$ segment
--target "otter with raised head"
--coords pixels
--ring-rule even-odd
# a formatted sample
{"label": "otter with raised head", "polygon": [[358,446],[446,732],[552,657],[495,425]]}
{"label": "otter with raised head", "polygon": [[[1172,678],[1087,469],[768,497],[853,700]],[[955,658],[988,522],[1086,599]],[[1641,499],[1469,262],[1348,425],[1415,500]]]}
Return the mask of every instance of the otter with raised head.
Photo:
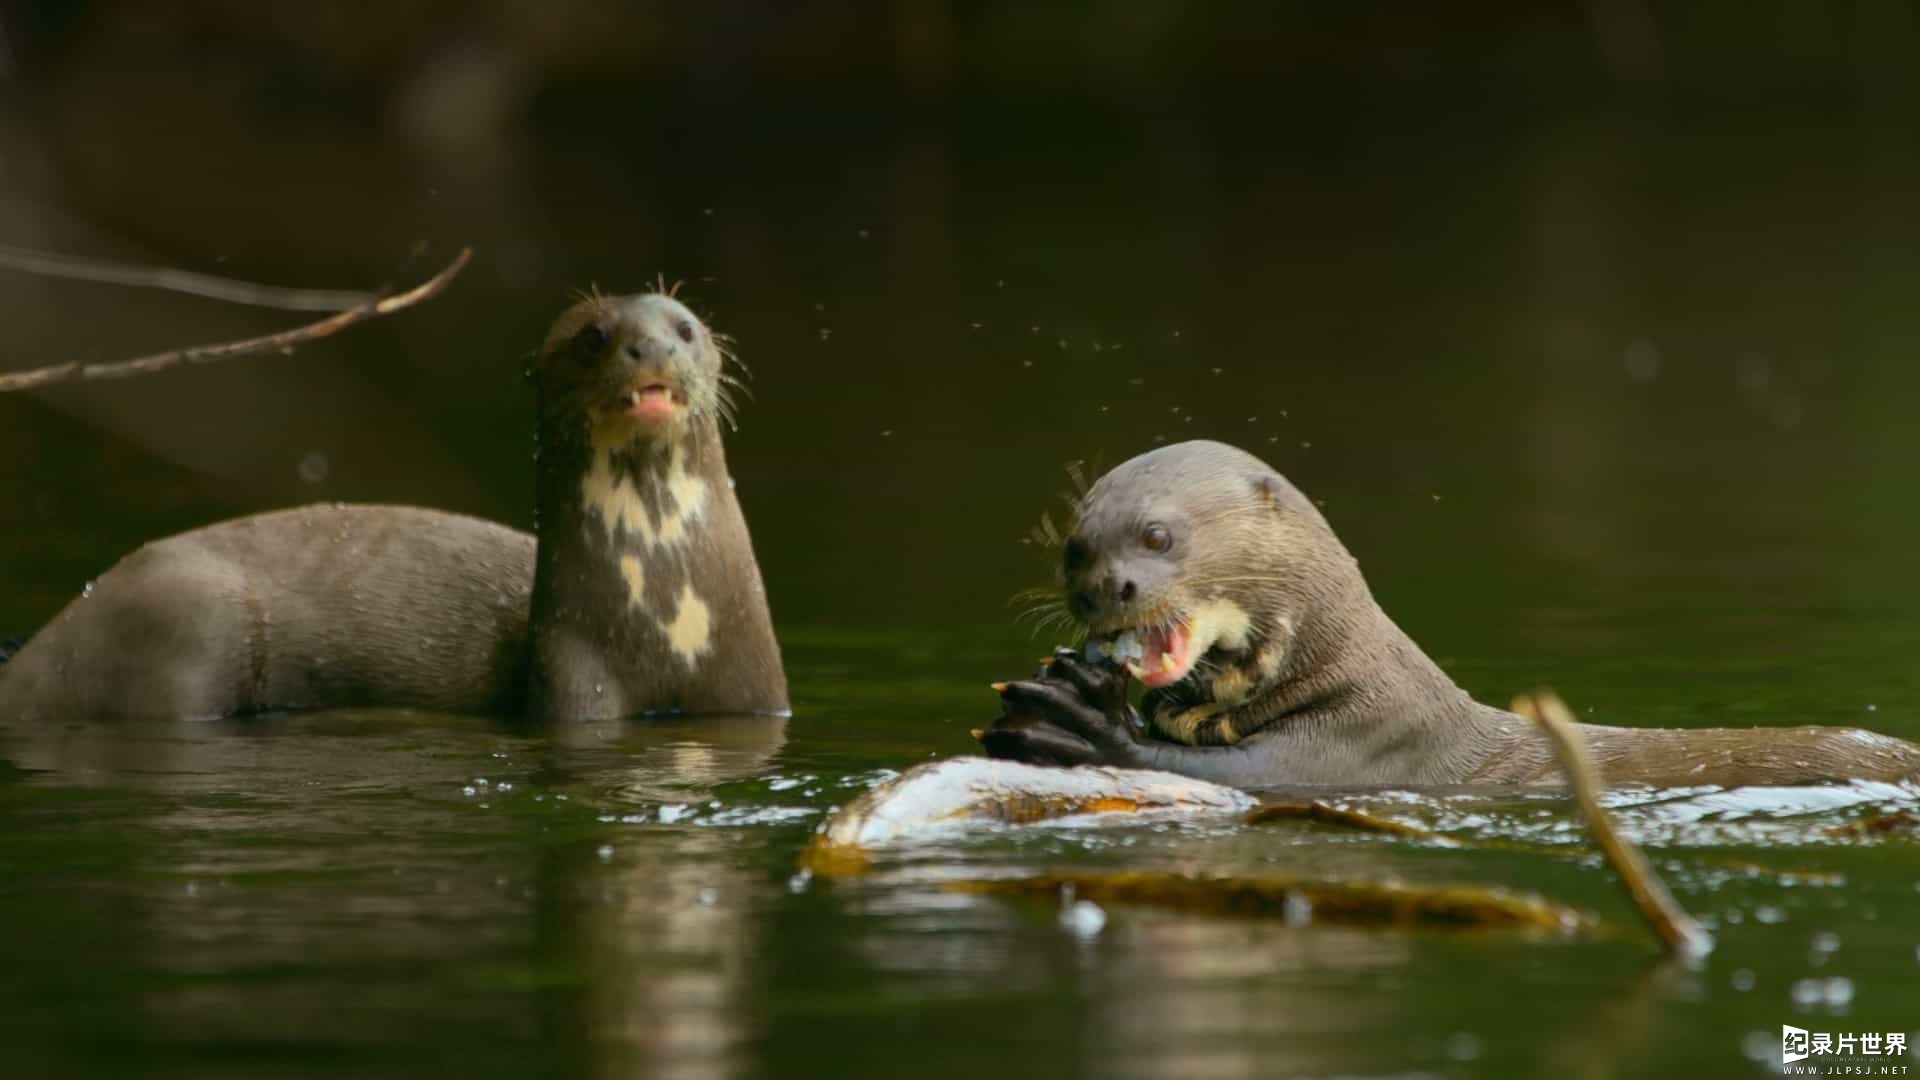
{"label": "otter with raised head", "polygon": [[[1123,463],[1096,482],[1081,501],[1060,562],[1063,603],[1088,632],[1091,660],[1061,649],[1036,677],[1002,686],[1003,714],[980,737],[989,755],[1045,764],[1099,764],[1165,770],[1239,787],[1558,784],[1561,775],[1549,745],[1527,720],[1472,700],[1378,607],[1354,560],[1310,501],[1268,465],[1243,450],[1198,440],[1157,449]],[[1900,779],[1920,773],[1920,744],[1856,729],[1818,727],[1680,730],[1581,725],[1596,765],[1612,784],[1782,784],[1837,779]],[[1139,716],[1126,704],[1129,674],[1146,686]]]}
{"label": "otter with raised head", "polygon": [[681,303],[666,294],[583,298],[555,322],[530,373],[538,392],[537,537],[478,519],[408,506],[318,505],[234,519],[147,544],[102,575],[0,667],[0,720],[213,717],[286,709],[409,707],[464,713],[527,714],[537,720],[603,719],[645,713],[785,713],[786,681],[748,531],[728,473],[719,429],[729,409],[724,344]]}

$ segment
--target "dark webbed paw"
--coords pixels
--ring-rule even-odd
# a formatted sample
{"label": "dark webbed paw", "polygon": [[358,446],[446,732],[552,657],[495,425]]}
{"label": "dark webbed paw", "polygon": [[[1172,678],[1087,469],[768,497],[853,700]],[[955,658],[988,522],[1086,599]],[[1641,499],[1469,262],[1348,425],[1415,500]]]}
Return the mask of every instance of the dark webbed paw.
{"label": "dark webbed paw", "polygon": [[1037,764],[1060,765],[1098,764],[1123,765],[1133,763],[1140,736],[1137,721],[1126,700],[1127,676],[1114,665],[1085,663],[1072,649],[1058,649],[1033,679],[998,684],[1003,711],[989,729],[976,734],[989,756]]}

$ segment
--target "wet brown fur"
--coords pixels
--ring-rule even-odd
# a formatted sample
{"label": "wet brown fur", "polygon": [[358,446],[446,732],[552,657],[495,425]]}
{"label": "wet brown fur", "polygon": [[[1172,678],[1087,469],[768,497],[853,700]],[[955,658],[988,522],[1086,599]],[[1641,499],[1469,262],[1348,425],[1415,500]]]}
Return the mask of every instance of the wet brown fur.
{"label": "wet brown fur", "polygon": [[[540,537],[464,516],[414,507],[327,504],[248,516],[149,543],[121,560],[0,666],[0,726],[16,721],[214,717],[280,709],[408,707],[467,713],[521,715],[533,697],[536,717],[557,720],[667,710],[781,712],[786,708],[785,681],[756,562],[727,471],[717,424],[730,414],[728,345],[701,325],[697,364],[686,373],[688,423],[672,433],[709,495],[697,538],[648,562],[648,581],[691,583],[712,611],[712,650],[690,669],[628,608],[610,603],[608,559],[618,559],[628,538],[580,518],[580,459],[570,451],[585,429],[584,399],[561,393],[549,369],[537,366],[544,451],[539,469]],[[632,301],[588,291],[553,325],[540,364],[592,318],[618,323]],[[656,513],[665,505],[646,465],[671,447],[632,446],[621,456],[643,501]],[[619,384],[604,368],[573,362],[571,372],[607,375],[601,391]],[[649,592],[648,602],[664,606],[674,599]]]}
{"label": "wet brown fur", "polygon": [[[1550,747],[1524,719],[1472,700],[1377,606],[1356,563],[1311,501],[1258,458],[1225,444],[1196,441],[1156,449],[1124,463],[1097,481],[1081,503],[1070,536],[1093,554],[1089,561],[1062,574],[1063,592],[1082,590],[1110,601],[1080,615],[1099,634],[1169,616],[1189,616],[1212,600],[1228,600],[1250,616],[1246,648],[1215,648],[1179,683],[1148,693],[1142,704],[1153,733],[1135,760],[1108,763],[1162,768],[1242,786],[1494,783],[1558,783],[1558,771]],[[1667,730],[1582,725],[1595,762],[1611,784],[1772,784],[1832,779],[1909,777],[1920,770],[1920,745],[1865,731],[1834,728]],[[1165,522],[1174,532],[1176,548],[1158,561],[1138,550],[1135,540],[1148,522]],[[1224,672],[1246,681],[1244,696],[1216,702],[1209,684]],[[1115,574],[1135,583],[1139,593],[1124,605],[1112,602]]]}
{"label": "wet brown fur", "polygon": [[[723,343],[695,318],[693,342],[683,342],[657,321],[660,307],[693,317],[663,292],[644,298],[584,300],[556,321],[534,370],[541,401],[539,503],[542,542],[532,601],[535,658],[530,707],[537,717],[618,716],[641,711],[776,712],[786,709],[785,679],[751,542],[727,468],[718,422],[731,416],[724,379],[729,358]],[[685,391],[687,403],[682,419],[657,436],[634,437],[608,449],[594,419],[596,407],[636,381],[622,350],[636,342],[661,351],[640,363],[656,367]],[[603,453],[610,482],[632,492],[647,520],[611,523],[585,501],[581,484]],[[711,617],[704,650],[692,660],[676,651],[662,624],[690,594]],[[609,333],[602,357],[581,357],[575,338],[590,323]],[[649,543],[644,534],[678,519],[689,523],[680,543]],[[618,567],[624,557],[639,565],[645,585],[636,598]],[[673,483],[699,485],[699,506],[682,505]]]}

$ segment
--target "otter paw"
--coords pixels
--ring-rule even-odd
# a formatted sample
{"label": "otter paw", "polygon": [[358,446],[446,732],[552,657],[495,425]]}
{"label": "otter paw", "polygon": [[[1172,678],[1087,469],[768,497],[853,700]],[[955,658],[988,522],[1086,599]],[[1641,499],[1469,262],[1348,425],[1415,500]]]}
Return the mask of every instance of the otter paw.
{"label": "otter paw", "polygon": [[1022,727],[994,727],[975,734],[988,757],[1031,764],[1069,767],[1097,763],[1101,758],[1099,751],[1087,740],[1042,722]]}
{"label": "otter paw", "polygon": [[1123,680],[1114,688],[1108,674],[1076,660],[1056,656],[1039,678],[996,685],[1002,700],[1002,713],[979,738],[991,756],[1048,764],[1131,764],[1140,736],[1134,715],[1125,703]]}
{"label": "otter paw", "polygon": [[1070,684],[1084,701],[1107,716],[1115,719],[1132,717],[1127,702],[1128,674],[1112,661],[1089,662],[1073,649],[1059,648],[1042,670],[1040,678],[1060,680]]}

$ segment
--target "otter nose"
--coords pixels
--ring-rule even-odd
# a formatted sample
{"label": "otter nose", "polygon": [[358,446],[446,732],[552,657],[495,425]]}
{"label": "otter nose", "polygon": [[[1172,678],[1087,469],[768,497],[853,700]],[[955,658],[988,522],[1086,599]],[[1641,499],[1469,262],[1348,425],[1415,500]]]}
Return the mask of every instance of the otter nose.
{"label": "otter nose", "polygon": [[1073,591],[1069,598],[1070,607],[1083,618],[1103,607],[1123,605],[1132,602],[1138,594],[1137,584],[1129,577],[1108,573],[1091,585]]}
{"label": "otter nose", "polygon": [[672,356],[677,347],[672,343],[661,339],[651,334],[642,333],[630,338],[625,345],[623,351],[628,360],[632,362],[660,362]]}

